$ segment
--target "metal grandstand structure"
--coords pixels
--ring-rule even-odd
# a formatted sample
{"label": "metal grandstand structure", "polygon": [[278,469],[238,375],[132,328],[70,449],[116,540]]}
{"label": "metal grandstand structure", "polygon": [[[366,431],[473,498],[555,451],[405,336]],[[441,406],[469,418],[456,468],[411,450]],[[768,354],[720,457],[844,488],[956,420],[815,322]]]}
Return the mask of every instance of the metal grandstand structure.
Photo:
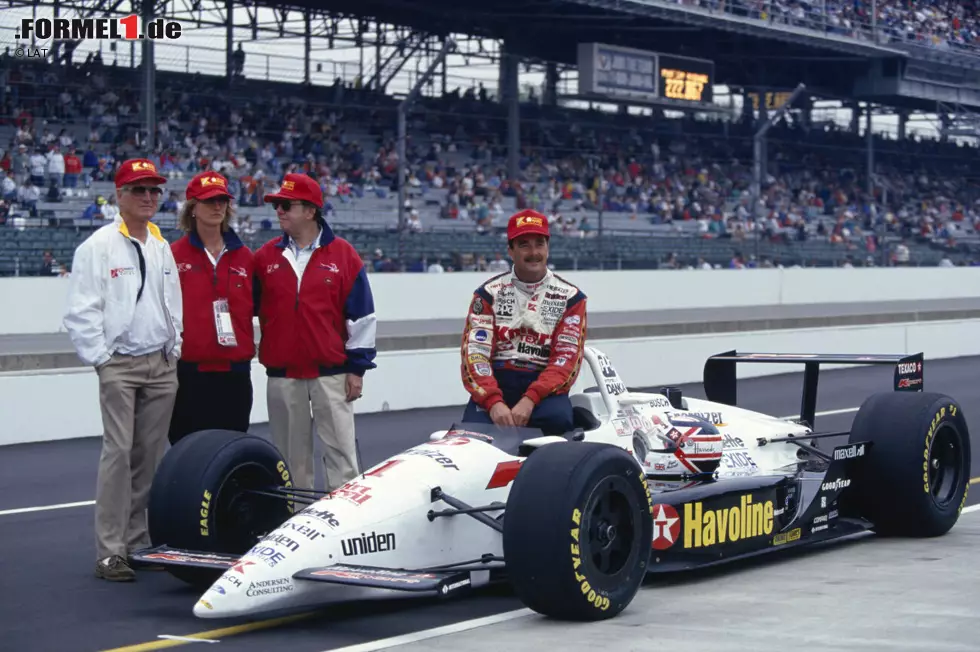
{"label": "metal grandstand structure", "polygon": [[[382,91],[403,103],[397,114],[399,144],[403,147],[405,110],[415,98],[444,96],[453,87],[475,87],[478,61],[489,98],[506,106],[508,175],[516,177],[521,146],[521,103],[529,99],[521,78],[533,77],[539,105],[601,106],[605,110],[649,114],[653,125],[663,113],[716,114],[715,119],[735,119],[748,108],[754,126],[753,197],[758,198],[768,164],[766,127],[789,113],[797,123],[813,127],[812,112],[823,102],[852,113],[849,130],[867,134],[867,194],[873,195],[876,184],[874,138],[882,116],[896,117],[900,135],[915,116],[935,116],[939,134],[955,139],[980,136],[980,55],[969,48],[935,49],[876,24],[854,24],[846,35],[820,14],[797,17],[760,12],[756,2],[692,0],[680,4],[666,0],[484,0],[477,4],[446,0],[283,0],[6,0],[19,15],[81,18],[141,15],[144,21],[159,17],[180,22],[189,42],[168,43],[145,40],[127,43],[68,41],[49,44],[51,61],[75,60],[95,51],[110,53],[118,63],[141,69],[146,150],[154,146],[156,71],[166,69],[230,79],[235,76],[325,87],[338,78],[357,87]],[[700,102],[581,94],[579,86],[578,44],[597,43],[710,61],[714,85],[728,90],[724,101]],[[12,13],[0,12],[0,38],[10,44]],[[399,224],[404,227],[404,201],[399,200]],[[404,180],[404,153],[401,149],[399,177]],[[248,54],[242,70],[237,47]]]}

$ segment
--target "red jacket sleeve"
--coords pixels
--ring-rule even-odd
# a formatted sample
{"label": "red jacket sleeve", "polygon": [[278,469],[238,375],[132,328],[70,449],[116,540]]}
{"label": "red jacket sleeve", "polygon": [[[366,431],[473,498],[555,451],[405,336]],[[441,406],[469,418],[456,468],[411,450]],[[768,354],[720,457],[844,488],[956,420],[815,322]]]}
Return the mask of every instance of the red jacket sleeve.
{"label": "red jacket sleeve", "polygon": [[551,343],[551,351],[548,365],[528,388],[524,395],[532,400],[535,405],[548,396],[568,393],[577,378],[582,363],[586,333],[586,297],[580,294],[577,301],[573,299],[553,332]]}
{"label": "red jacket sleeve", "polygon": [[502,393],[494,377],[491,363],[495,341],[495,323],[492,305],[485,293],[478,290],[474,295],[467,314],[461,345],[461,369],[463,384],[477,405],[488,411],[495,404],[503,401]]}

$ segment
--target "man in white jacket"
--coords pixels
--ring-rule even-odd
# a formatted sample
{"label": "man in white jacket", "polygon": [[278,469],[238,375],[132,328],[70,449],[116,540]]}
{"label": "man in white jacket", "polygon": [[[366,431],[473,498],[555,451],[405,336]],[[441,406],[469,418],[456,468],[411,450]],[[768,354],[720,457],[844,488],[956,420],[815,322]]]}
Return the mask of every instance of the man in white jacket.
{"label": "man in white jacket", "polygon": [[130,581],[136,577],[127,560],[129,553],[150,545],[145,514],[152,480],[166,446],[170,419],[177,389],[176,364],[182,345],[182,294],[176,264],[169,244],[151,220],[157,211],[165,178],[159,175],[152,161],[134,158],[121,164],[115,178],[120,215],[115,221],[100,228],[76,249],[70,276],[69,305],[64,322],[80,359],[95,368],[99,379],[104,434],[97,483],[95,521],[97,559],[95,576],[112,581]]}

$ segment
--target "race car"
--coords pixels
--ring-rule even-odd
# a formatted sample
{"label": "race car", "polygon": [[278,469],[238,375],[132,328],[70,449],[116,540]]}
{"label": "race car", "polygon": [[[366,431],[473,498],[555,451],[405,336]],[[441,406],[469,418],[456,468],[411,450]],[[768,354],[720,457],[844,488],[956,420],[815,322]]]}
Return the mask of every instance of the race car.
{"label": "race car", "polygon": [[[330,494],[293,486],[283,456],[264,437],[225,431],[204,431],[185,438],[167,452],[154,479],[148,514],[153,547],[131,555],[135,564],[159,564],[203,591],[192,612],[201,619],[276,613],[337,602],[409,595],[455,596],[494,581],[507,581],[527,607],[554,618],[585,621],[614,617],[631,603],[647,574],[687,570],[872,530],[878,534],[920,537],[943,535],[955,524],[968,494],[971,437],[961,408],[953,398],[923,391],[923,356],[769,354],[728,352],[709,357],[704,367],[705,400],[683,396],[678,387],[643,393],[626,387],[606,354],[587,346],[582,373],[592,372],[596,386],[571,396],[577,429],[566,433],[462,423],[421,438],[420,443],[385,460]],[[865,400],[847,433],[814,430],[817,376],[821,364],[894,364],[894,387]],[[749,363],[801,363],[805,366],[801,418],[784,419],[737,407],[736,364]],[[823,450],[821,441],[846,435],[847,443]]]}

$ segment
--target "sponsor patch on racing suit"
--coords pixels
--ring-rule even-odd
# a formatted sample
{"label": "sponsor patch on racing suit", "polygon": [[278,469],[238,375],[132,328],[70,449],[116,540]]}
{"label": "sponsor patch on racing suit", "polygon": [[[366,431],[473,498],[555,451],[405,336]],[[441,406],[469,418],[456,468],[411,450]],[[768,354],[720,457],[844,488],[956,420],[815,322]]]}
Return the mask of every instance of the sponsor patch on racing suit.
{"label": "sponsor patch on racing suit", "polygon": [[462,361],[461,368],[464,385],[476,404],[486,410],[505,398],[509,386],[516,386],[537,405],[545,397],[556,394],[567,394],[577,377],[582,361],[586,330],[586,296],[575,286],[549,271],[543,280],[534,284],[524,284],[510,272],[491,278],[474,292],[466,319],[462,342]]}

